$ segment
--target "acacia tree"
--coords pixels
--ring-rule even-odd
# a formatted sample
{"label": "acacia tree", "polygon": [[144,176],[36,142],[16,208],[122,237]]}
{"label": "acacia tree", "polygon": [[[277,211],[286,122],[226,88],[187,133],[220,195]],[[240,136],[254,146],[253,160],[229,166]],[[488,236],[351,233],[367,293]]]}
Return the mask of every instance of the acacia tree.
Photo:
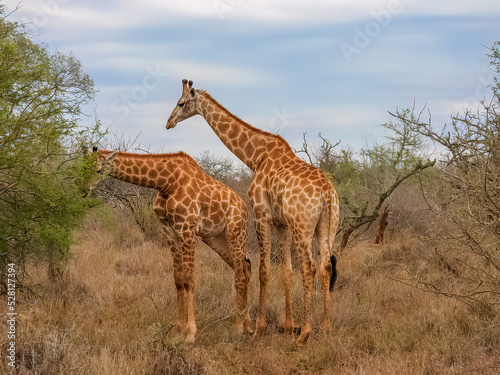
{"label": "acacia tree", "polygon": [[85,130],[78,126],[83,104],[92,99],[95,94],[92,80],[83,70],[79,61],[71,54],[51,53],[45,44],[36,44],[21,25],[7,20],[4,8],[0,7],[0,232],[0,280],[5,283],[6,264],[12,262],[17,265],[19,278],[24,274],[30,261],[48,261],[52,273],[56,273],[60,264],[67,256],[71,240],[72,230],[87,208],[89,201],[84,198],[85,183],[91,172],[90,163],[81,157],[83,148],[74,146],[89,137],[92,130]]}
{"label": "acacia tree", "polygon": [[314,148],[308,145],[304,134],[303,149],[297,152],[305,154],[309,162],[325,171],[328,176],[334,180],[340,201],[341,217],[339,232],[341,240],[340,245],[341,251],[346,247],[351,236],[355,231],[366,228],[376,221],[382,212],[382,208],[393,192],[405,181],[411,177],[428,168],[434,166],[434,162],[425,158],[423,151],[425,144],[419,135],[411,132],[403,123],[397,123],[389,122],[381,126],[387,130],[386,143],[382,144],[375,143],[370,147],[363,148],[358,155],[349,150],[342,150],[337,153],[335,148],[340,142],[334,144],[319,134],[320,144]]}
{"label": "acacia tree", "polygon": [[[445,188],[445,194],[436,194],[430,189],[424,189],[429,206],[441,221],[447,232],[445,244],[435,250],[443,266],[443,270],[456,281],[447,283],[446,288],[438,287],[427,280],[412,275],[417,286],[426,290],[456,298],[472,307],[494,311],[500,303],[500,82],[497,75],[491,87],[492,99],[479,101],[477,110],[468,110],[451,118],[451,123],[441,127],[432,125],[431,118],[422,121],[423,111],[416,113],[414,109],[398,111],[392,115],[404,124],[412,133],[425,137],[438,145],[442,150],[437,175]],[[500,75],[500,42],[496,42],[490,50],[489,59],[494,72]]]}

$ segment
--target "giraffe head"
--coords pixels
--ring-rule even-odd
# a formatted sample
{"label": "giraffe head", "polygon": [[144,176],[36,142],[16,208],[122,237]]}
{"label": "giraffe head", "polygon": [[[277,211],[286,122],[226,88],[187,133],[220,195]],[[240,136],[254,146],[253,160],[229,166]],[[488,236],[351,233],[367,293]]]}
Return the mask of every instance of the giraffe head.
{"label": "giraffe head", "polygon": [[112,174],[113,165],[112,163],[114,159],[118,156],[120,152],[118,151],[105,152],[101,152],[94,146],[93,151],[96,155],[96,161],[94,165],[94,171],[99,174],[108,175]]}
{"label": "giraffe head", "polygon": [[[93,147],[93,152],[92,154],[95,158],[93,163],[92,168],[93,173],[88,182],[87,195],[91,194],[99,184],[103,177],[112,174],[113,170],[113,166],[112,161],[118,156],[119,152],[115,151],[107,153],[101,153],[101,151],[98,151],[97,147]],[[97,176],[98,173],[101,176]]]}
{"label": "giraffe head", "polygon": [[194,83],[190,80],[189,82],[185,79],[182,80],[183,89],[181,97],[178,101],[176,106],[172,112],[167,122],[166,128],[170,129],[176,126],[180,122],[198,114],[197,106],[196,104],[198,96],[197,91],[192,87]]}

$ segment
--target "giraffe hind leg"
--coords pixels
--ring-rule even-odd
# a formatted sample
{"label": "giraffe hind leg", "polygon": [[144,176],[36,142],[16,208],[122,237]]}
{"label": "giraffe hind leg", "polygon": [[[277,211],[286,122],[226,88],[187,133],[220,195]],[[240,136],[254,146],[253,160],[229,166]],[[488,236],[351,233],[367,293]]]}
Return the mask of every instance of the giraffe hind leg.
{"label": "giraffe hind leg", "polygon": [[297,340],[297,344],[301,346],[306,344],[312,331],[311,323],[312,313],[311,309],[313,280],[316,272],[312,255],[312,236],[299,232],[294,234],[294,240],[299,254],[301,274],[302,274],[303,286],[303,319],[300,336]]}
{"label": "giraffe hind leg", "polygon": [[281,259],[281,273],[283,284],[285,300],[285,316],[284,327],[285,333],[292,334],[295,328],[291,301],[291,287],[293,280],[293,274],[291,258],[291,234],[289,228],[285,226],[277,226],[277,230],[280,241]]}
{"label": "giraffe hind leg", "polygon": [[323,316],[322,327],[324,331],[329,331],[331,327],[331,298],[330,294],[333,289],[337,276],[336,264],[337,260],[334,255],[330,255],[333,245],[333,241],[334,233],[330,233],[329,223],[326,215],[322,215],[316,229],[316,233],[319,245],[320,255],[320,270],[319,274],[323,297]]}
{"label": "giraffe hind leg", "polygon": [[[258,316],[257,317],[254,338],[260,338],[263,334],[267,325],[266,321],[267,303],[267,295],[269,282],[270,268],[271,235],[271,228],[270,221],[265,219],[264,217],[260,217],[261,218],[255,221],[255,226],[258,236],[260,251],[259,280],[260,284]],[[256,213],[255,217],[259,217]]]}
{"label": "giraffe hind leg", "polygon": [[247,307],[248,299],[248,284],[251,272],[251,265],[249,259],[245,257],[245,240],[236,238],[234,241],[227,241],[226,237],[223,233],[210,239],[201,239],[205,243],[221,256],[222,259],[232,268],[234,272],[236,296],[236,303],[237,315],[235,328],[238,333],[252,333],[249,311]]}

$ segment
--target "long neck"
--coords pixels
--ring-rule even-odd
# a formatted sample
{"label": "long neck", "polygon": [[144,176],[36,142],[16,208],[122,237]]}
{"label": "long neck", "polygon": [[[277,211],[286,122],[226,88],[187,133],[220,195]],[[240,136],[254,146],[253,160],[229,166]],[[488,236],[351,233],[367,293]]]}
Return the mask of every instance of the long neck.
{"label": "long neck", "polygon": [[207,93],[203,91],[199,92],[201,99],[200,113],[225,145],[234,154],[251,169],[255,172],[262,161],[270,157],[270,151],[279,147],[283,149],[283,152],[292,151],[289,145],[280,136],[257,129],[237,117],[231,113],[221,105]]}
{"label": "long neck", "polygon": [[166,154],[159,157],[156,155],[143,155],[124,153],[120,153],[113,161],[112,177],[137,185],[157,189],[161,191],[165,191],[174,178],[173,173],[173,169],[169,164],[171,158]]}

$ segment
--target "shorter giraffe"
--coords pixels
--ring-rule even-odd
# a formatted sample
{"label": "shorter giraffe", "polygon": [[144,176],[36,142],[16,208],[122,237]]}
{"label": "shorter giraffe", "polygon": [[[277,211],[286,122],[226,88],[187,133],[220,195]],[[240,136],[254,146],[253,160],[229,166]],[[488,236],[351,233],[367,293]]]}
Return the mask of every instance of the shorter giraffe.
{"label": "shorter giraffe", "polygon": [[186,333],[186,342],[191,343],[195,341],[196,328],[194,312],[194,288],[195,284],[194,267],[195,236],[199,235],[206,244],[219,254],[222,258],[235,272],[236,306],[237,311],[236,328],[238,333],[251,333],[250,320],[247,304],[248,284],[251,272],[250,260],[246,258],[247,238],[247,208],[245,203],[233,190],[206,174],[190,156],[182,152],[169,154],[137,154],[93,149],[97,152],[96,171],[133,184],[157,189],[158,193],[153,209],[164,226],[167,243],[171,250],[173,260],[175,285],[177,290],[178,318],[177,325],[181,331]]}

